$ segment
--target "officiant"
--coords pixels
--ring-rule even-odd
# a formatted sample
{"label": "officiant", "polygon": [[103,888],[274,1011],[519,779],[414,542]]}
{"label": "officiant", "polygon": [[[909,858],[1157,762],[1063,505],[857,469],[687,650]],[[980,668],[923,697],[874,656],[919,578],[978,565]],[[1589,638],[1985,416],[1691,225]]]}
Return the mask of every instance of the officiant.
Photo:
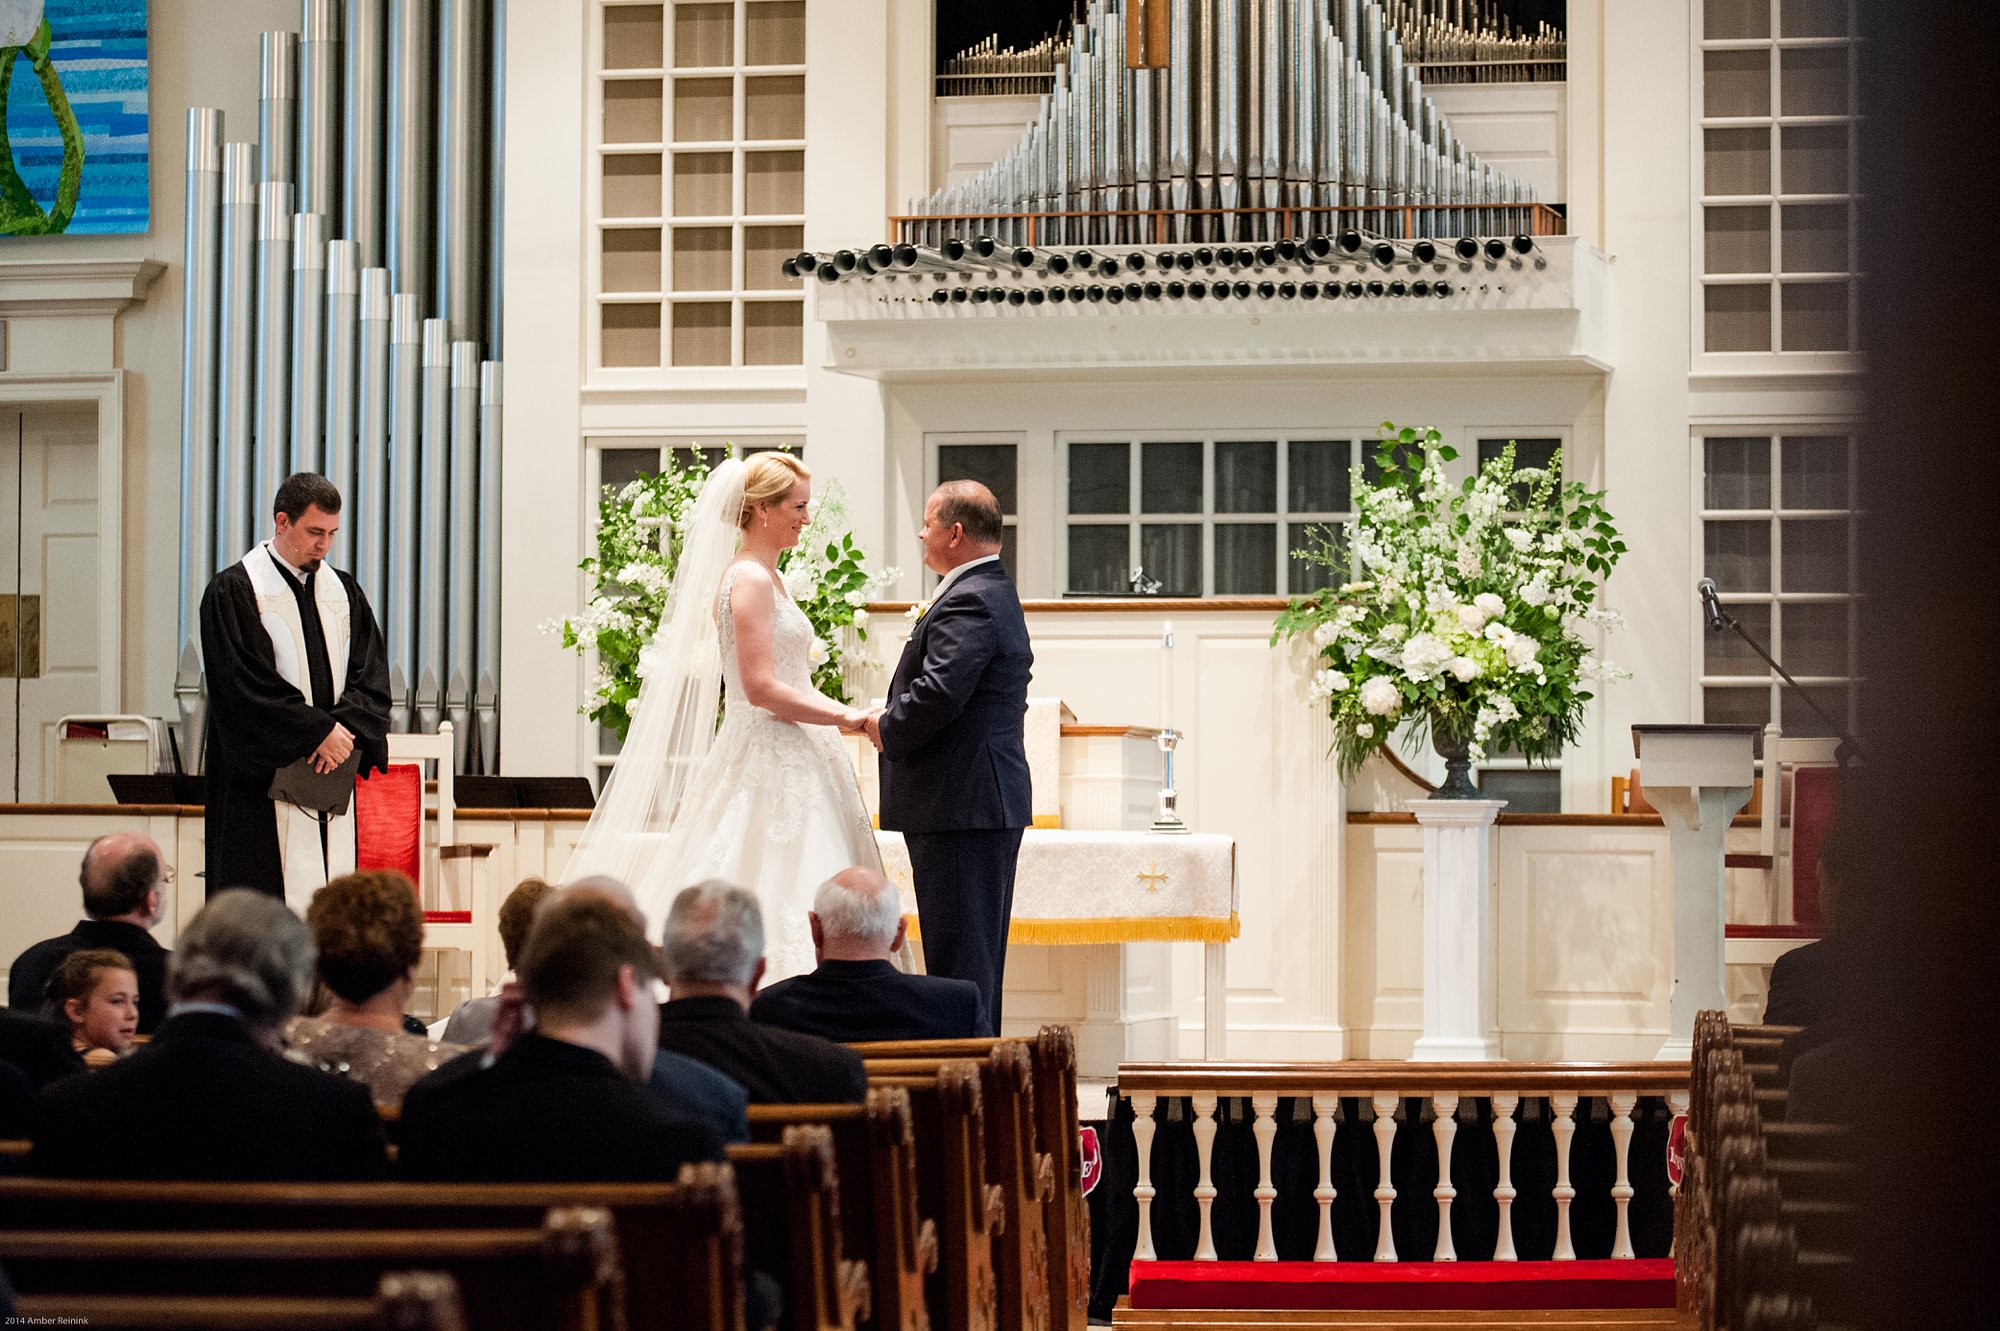
{"label": "officiant", "polygon": [[281,897],[301,915],[318,887],[355,868],[356,836],[353,801],[355,777],[386,768],[389,701],[387,656],[376,618],[354,578],[324,562],[340,522],[341,494],[324,476],[301,471],[285,480],[274,499],[273,535],[210,581],[199,609],[208,694],[206,745],[206,892],[246,886]]}

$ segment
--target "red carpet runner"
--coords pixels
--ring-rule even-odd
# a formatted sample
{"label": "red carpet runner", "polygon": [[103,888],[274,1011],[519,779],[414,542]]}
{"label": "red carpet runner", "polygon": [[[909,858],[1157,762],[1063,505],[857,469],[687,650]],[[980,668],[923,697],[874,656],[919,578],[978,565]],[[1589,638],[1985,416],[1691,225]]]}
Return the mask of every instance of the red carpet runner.
{"label": "red carpet runner", "polygon": [[1134,1261],[1131,1266],[1129,1306],[1134,1309],[1335,1310],[1517,1310],[1673,1308],[1675,1297],[1672,1259],[1507,1262],[1248,1262]]}

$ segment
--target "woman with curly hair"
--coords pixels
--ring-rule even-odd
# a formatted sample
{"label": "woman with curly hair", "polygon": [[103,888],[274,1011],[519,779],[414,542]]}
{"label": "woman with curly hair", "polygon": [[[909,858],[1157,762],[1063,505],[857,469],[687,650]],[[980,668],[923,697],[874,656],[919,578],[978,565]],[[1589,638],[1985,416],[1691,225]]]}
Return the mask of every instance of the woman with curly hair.
{"label": "woman with curly hair", "polygon": [[405,1032],[403,1020],[422,953],[423,923],[413,883],[395,871],[365,871],[336,878],[315,894],[305,916],[318,948],[317,973],[330,999],[320,1016],[293,1018],[284,1031],[288,1056],[367,1084],[379,1105],[398,1106],[410,1085],[464,1050]]}

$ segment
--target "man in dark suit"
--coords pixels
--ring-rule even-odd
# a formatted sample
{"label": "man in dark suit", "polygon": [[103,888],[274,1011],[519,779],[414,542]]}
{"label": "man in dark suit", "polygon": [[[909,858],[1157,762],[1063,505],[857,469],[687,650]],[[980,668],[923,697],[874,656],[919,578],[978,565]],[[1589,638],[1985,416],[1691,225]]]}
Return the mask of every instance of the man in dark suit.
{"label": "man in dark suit", "polygon": [[663,951],[671,999],[660,1008],[659,1043],[661,1048],[705,1062],[744,1087],[752,1103],[817,1103],[858,1102],[866,1098],[866,1073],[859,1054],[814,1036],[753,1024],[747,1015],[765,967],[761,910],[753,894],[729,884],[713,881],[685,889],[674,900],[665,926]]}
{"label": "man in dark suit", "polygon": [[869,726],[880,753],[880,826],[903,833],[914,875],[926,968],[929,974],[971,980],[982,992],[986,1034],[998,1036],[1007,941],[1017,857],[1023,831],[1032,821],[1029,771],[1022,737],[1033,655],[1015,584],[999,562],[1003,518],[992,492],[974,481],[952,481],[930,495],[919,535],[926,565],[943,578],[919,617],[892,678],[886,708]]}
{"label": "man in dark suit", "polygon": [[492,1065],[463,1070],[471,1054],[419,1081],[405,1097],[400,1128],[399,1172],[413,1180],[484,1181],[672,1181],[683,1163],[723,1158],[723,1142],[705,1123],[663,1109],[644,1089],[655,1059],[658,1018],[652,985],[660,975],[658,956],[623,905],[599,892],[558,893],[538,910],[518,972],[524,1000],[535,1014],[535,1027],[513,1038]]}
{"label": "man in dark suit", "polygon": [[[1840,907],[1851,853],[1842,829],[1837,826],[1822,839],[1817,866],[1818,896],[1824,937],[1782,954],[1772,967],[1763,1022],[1767,1024],[1812,1027],[1848,1018],[1846,994],[1855,979],[1855,951],[1845,930]],[[1794,1058],[1804,1047],[1791,1051]]]}
{"label": "man in dark suit", "polygon": [[838,873],[819,888],[808,920],[819,964],[815,971],[779,982],[757,994],[749,1009],[752,1022],[842,1042],[968,1038],[985,1031],[981,993],[970,981],[901,972],[891,959],[903,948],[906,927],[897,891],[879,872],[856,866]]}
{"label": "man in dark suit", "polygon": [[164,879],[159,848],[151,838],[139,833],[115,833],[97,838],[86,850],[79,875],[85,916],[69,933],[34,944],[15,959],[9,973],[8,1007],[29,1014],[42,1013],[47,981],[72,952],[88,949],[111,949],[128,957],[138,982],[139,1033],[151,1035],[165,1017],[165,974],[169,953],[148,932],[164,916]]}
{"label": "man in dark suit", "polygon": [[279,1030],[296,1011],[313,976],[315,950],[311,932],[278,899],[253,891],[232,890],[215,895],[181,934],[168,979],[168,1016],[150,1045],[102,1070],[56,1082],[43,1091],[43,1128],[30,1157],[30,1172],[53,1177],[171,1180],[364,1180],[387,1176],[382,1126],[365,1085],[290,1061],[276,1052]]}

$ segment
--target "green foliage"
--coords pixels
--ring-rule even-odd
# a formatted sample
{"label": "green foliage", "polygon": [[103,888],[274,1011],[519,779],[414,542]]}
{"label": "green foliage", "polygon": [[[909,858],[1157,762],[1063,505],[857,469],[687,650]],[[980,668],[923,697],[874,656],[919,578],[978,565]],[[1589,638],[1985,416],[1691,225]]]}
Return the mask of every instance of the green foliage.
{"label": "green foliage", "polygon": [[1400,727],[1419,741],[1434,729],[1470,741],[1475,757],[1505,749],[1535,760],[1552,760],[1577,737],[1591,681],[1627,676],[1593,654],[1582,626],[1613,627],[1619,616],[1596,607],[1600,587],[1626,549],[1599,493],[1560,479],[1560,456],[1550,470],[1515,469],[1513,445],[1460,485],[1447,483],[1443,467],[1458,457],[1435,430],[1416,431],[1386,422],[1374,455],[1381,485],[1370,489],[1358,468],[1352,474],[1358,515],[1338,532],[1322,528],[1298,557],[1330,567],[1345,581],[1335,590],[1293,599],[1275,621],[1272,641],[1303,637],[1313,650],[1311,700],[1326,706],[1335,724],[1334,744],[1343,775],[1350,775]]}

